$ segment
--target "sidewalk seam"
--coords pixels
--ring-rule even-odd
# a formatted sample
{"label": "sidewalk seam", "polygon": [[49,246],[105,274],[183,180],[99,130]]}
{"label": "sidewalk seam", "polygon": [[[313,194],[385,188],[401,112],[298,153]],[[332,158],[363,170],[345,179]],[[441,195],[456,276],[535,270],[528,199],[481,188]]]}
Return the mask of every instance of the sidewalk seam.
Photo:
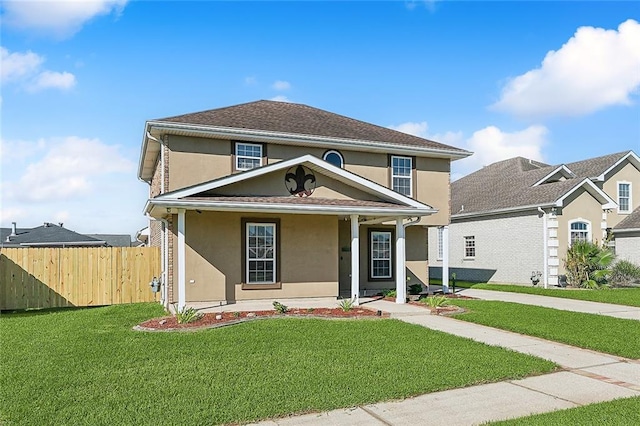
{"label": "sidewalk seam", "polygon": [[364,406],[360,406],[359,408],[361,409],[369,415],[379,421],[385,425],[389,426],[393,426],[393,424],[386,420],[381,417],[381,416],[369,409]]}

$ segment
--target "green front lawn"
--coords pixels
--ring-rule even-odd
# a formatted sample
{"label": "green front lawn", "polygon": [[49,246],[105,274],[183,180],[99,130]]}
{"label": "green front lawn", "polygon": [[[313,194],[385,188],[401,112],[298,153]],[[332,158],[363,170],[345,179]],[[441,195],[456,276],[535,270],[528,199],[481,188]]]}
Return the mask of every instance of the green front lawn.
{"label": "green front lawn", "polygon": [[451,303],[466,308],[469,312],[454,316],[458,319],[538,337],[575,346],[634,359],[640,358],[640,322],[628,319],[621,319],[598,315],[565,311],[535,306],[504,302],[456,299]]}
{"label": "green front lawn", "polygon": [[394,320],[362,320],[280,319],[260,320],[226,328],[180,333],[148,333],[132,331],[131,327],[145,319],[163,314],[156,304],[116,306],[39,314],[5,314],[0,319],[1,354],[0,359],[0,423],[21,424],[213,424],[249,421],[290,414],[346,407],[454,388],[554,371],[556,366],[550,362]]}
{"label": "green front lawn", "polygon": [[546,289],[539,287],[498,284],[476,284],[472,286],[473,289],[492,290],[521,293],[549,296],[590,301],[615,304],[640,307],[640,288],[611,289],[595,290],[568,289],[550,288]]}
{"label": "green front lawn", "polygon": [[513,425],[532,426],[567,425],[618,425],[623,426],[640,424],[640,397],[633,397],[568,409],[500,422],[492,423],[494,425],[509,426]]}

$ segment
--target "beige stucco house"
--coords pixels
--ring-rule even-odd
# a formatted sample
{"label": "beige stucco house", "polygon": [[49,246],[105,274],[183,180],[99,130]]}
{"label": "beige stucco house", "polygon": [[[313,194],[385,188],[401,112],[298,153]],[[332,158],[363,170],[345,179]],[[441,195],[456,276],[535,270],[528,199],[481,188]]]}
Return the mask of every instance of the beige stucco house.
{"label": "beige stucco house", "polygon": [[386,288],[397,288],[399,303],[404,303],[407,283],[428,283],[427,229],[450,224],[450,162],[472,154],[467,151],[300,104],[269,101],[258,101],[224,108],[150,121],[145,124],[138,175],[151,187],[144,211],[150,219],[150,245],[161,246],[163,255],[162,298],[165,305],[176,302],[180,308],[190,302],[226,303],[246,299],[283,299],[297,297],[351,297],[358,301],[358,297]]}
{"label": "beige stucco house", "polygon": [[[638,226],[630,217],[635,216],[640,205],[640,159],[632,150],[572,163],[553,166],[519,157],[494,163],[452,183],[452,214],[450,227],[432,228],[429,233],[430,269],[433,277],[450,277],[454,271],[459,280],[530,284],[534,278],[545,286],[558,284],[558,277],[564,274],[564,261],[568,247],[574,240],[587,240],[597,242],[609,241],[619,258],[630,257]],[[448,263],[443,257],[443,249],[449,253]]]}

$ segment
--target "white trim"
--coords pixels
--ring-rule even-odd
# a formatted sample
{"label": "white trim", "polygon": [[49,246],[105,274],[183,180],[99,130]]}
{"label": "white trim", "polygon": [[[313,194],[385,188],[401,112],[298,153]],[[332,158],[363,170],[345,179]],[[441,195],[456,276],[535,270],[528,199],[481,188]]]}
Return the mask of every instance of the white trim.
{"label": "white trim", "polygon": [[[628,181],[616,181],[617,192],[618,214],[628,214],[632,213],[634,209],[633,206],[633,201],[632,196],[633,192],[633,187],[632,182]],[[620,186],[621,184],[629,186],[628,203],[629,210],[620,210]]]}
{"label": "white trim", "polygon": [[[540,205],[525,205],[527,206],[522,206],[498,209],[479,212],[462,213],[450,215],[452,219],[464,218],[480,216],[484,216],[497,215],[505,213],[518,212],[525,211],[529,210],[536,211]],[[555,203],[552,202],[547,204],[542,205],[542,207],[555,207]]]}
{"label": "white trim", "polygon": [[338,155],[341,161],[341,165],[340,168],[344,168],[345,161],[343,156],[339,151],[335,150],[328,150],[323,154],[322,159],[330,164],[333,164],[326,160],[326,157],[331,154],[335,154]]}
{"label": "white trim", "polygon": [[[276,239],[277,237],[277,224],[274,222],[245,222],[245,239],[244,243],[245,247],[245,284],[273,284],[278,282],[277,271],[277,250],[276,248],[278,243]],[[249,280],[250,272],[249,265],[251,260],[249,254],[249,226],[273,226],[273,259],[260,259],[269,261],[273,263],[273,281],[259,281],[253,282]]]}
{"label": "white trim", "polygon": [[438,211],[433,209],[429,210],[406,207],[404,208],[393,208],[349,206],[331,206],[280,204],[270,203],[254,203],[203,201],[175,200],[164,200],[152,199],[147,201],[144,212],[153,213],[153,207],[179,208],[183,208],[192,210],[197,209],[211,211],[248,212],[289,214],[293,213],[300,214],[316,214],[325,215],[348,214],[356,214],[364,216],[371,215],[381,215],[388,216],[392,214],[394,217],[401,215],[409,217],[426,216],[436,213]]}
{"label": "white trim", "polygon": [[186,255],[185,232],[185,209],[178,209],[178,272],[178,309],[181,310],[185,307],[186,303],[186,261],[185,257]]}
{"label": "white trim", "polygon": [[443,226],[443,248],[442,271],[442,285],[443,293],[448,294],[449,292],[449,226]]}
{"label": "white trim", "polygon": [[359,295],[360,291],[359,286],[360,282],[359,273],[360,269],[359,261],[360,255],[359,232],[359,216],[354,214],[350,216],[351,224],[351,289],[352,299],[355,305],[359,305]]}
{"label": "white trim", "polygon": [[443,259],[444,249],[444,227],[437,227],[436,241],[437,241],[436,247],[437,249],[437,260],[441,260]]}
{"label": "white trim", "polygon": [[572,230],[571,226],[575,223],[585,223],[587,226],[586,233],[587,231],[587,242],[593,242],[592,223],[588,220],[581,217],[577,217],[579,218],[573,219],[568,221],[568,247],[570,247],[572,243],[571,235],[572,231],[577,232],[585,232],[582,230]]}
{"label": "white trim", "polygon": [[[413,197],[413,186],[414,182],[413,177],[413,158],[405,156],[391,155],[390,167],[391,169],[391,180],[390,185],[392,190],[399,193],[394,187],[394,178],[405,179],[409,179],[409,192],[408,197]],[[404,160],[408,160],[410,165],[409,168],[409,176],[399,175],[395,175],[394,172],[393,160],[395,159]]]}
{"label": "white trim", "polygon": [[[368,255],[369,255],[370,270],[369,272],[372,279],[393,279],[393,257],[394,259],[392,240],[391,241],[392,233],[390,230],[369,230],[369,247],[370,247]],[[375,233],[380,234],[389,234],[389,258],[383,258],[373,259],[373,237]],[[374,275],[374,260],[381,260],[389,262],[389,275],[381,276]],[[397,260],[397,254],[396,257]]]}
{"label": "white trim", "polygon": [[640,158],[632,151],[630,151],[622,157],[611,166],[598,176],[592,179],[599,181],[604,181],[607,174],[614,169],[624,161],[628,159],[633,163],[635,163],[636,168],[640,169]]}
{"label": "white trim", "polygon": [[551,177],[555,175],[560,172],[565,172],[561,174],[566,178],[569,178],[575,176],[573,172],[565,165],[564,164],[560,166],[554,169],[554,170],[532,185],[532,187],[534,187],[544,183]]}
{"label": "white trim", "polygon": [[[464,240],[463,251],[464,249],[463,258],[464,259],[470,260],[476,258],[476,247],[477,249],[475,235],[465,235],[467,236],[463,236]],[[467,248],[472,248],[473,250],[473,256],[468,256],[467,253]],[[473,241],[473,247],[467,247],[467,242],[469,241]]]}
{"label": "white trim", "polygon": [[613,228],[612,231],[615,234],[625,233],[640,232],[640,228],[625,228],[619,229]]}
{"label": "white trim", "polygon": [[406,303],[407,284],[406,281],[406,255],[405,232],[405,227],[403,223],[403,218],[399,217],[396,220],[396,230],[395,259],[396,263],[395,267],[396,271],[396,303],[401,304]]}
{"label": "white trim", "polygon": [[[594,184],[589,178],[585,178],[578,184],[571,189],[555,202],[557,207],[564,207],[564,200],[571,195],[576,191],[586,185],[588,186],[587,191],[591,193],[594,197],[594,198],[598,199],[597,194],[602,198],[598,200],[602,205],[602,209],[611,209],[617,206],[616,202],[612,199],[603,191]],[[594,192],[588,190],[590,187]]]}
{"label": "white trim", "polygon": [[142,180],[148,140],[145,133],[157,130],[161,133],[169,131],[189,133],[194,136],[236,140],[241,137],[248,137],[254,142],[266,142],[285,145],[319,145],[328,149],[337,149],[350,148],[360,151],[388,153],[397,153],[401,155],[412,155],[427,156],[439,158],[448,158],[452,161],[468,157],[474,153],[464,150],[455,150],[431,148],[415,146],[402,146],[393,143],[354,139],[319,136],[236,128],[196,125],[158,121],[146,121],[139,162],[138,177]]}

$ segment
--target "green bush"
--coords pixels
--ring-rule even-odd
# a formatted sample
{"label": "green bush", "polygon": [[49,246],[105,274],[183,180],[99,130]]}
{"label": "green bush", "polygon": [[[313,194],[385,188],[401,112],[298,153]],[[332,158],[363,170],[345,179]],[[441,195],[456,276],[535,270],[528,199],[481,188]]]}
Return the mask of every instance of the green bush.
{"label": "green bush", "polygon": [[431,296],[424,299],[423,298],[423,303],[427,304],[430,307],[434,308],[447,306],[449,303],[448,299],[443,295],[439,296]]}
{"label": "green bush", "polygon": [[611,268],[611,272],[609,280],[610,284],[617,287],[631,286],[635,284],[640,284],[640,266],[626,260],[620,260]]}
{"label": "green bush", "polygon": [[354,306],[354,302],[353,299],[343,299],[339,302],[339,306],[342,310],[346,312],[350,311],[353,307]]}
{"label": "green bush", "polygon": [[422,291],[422,285],[420,284],[413,284],[409,286],[409,294],[412,295],[419,295]]}
{"label": "green bush", "polygon": [[388,297],[393,298],[397,296],[397,291],[394,289],[386,289],[382,291],[383,298],[384,297]]}
{"label": "green bush", "polygon": [[181,310],[175,305],[175,312],[176,319],[179,324],[186,324],[194,322],[202,318],[203,314],[197,311],[195,308],[191,307],[187,308],[186,306]]}
{"label": "green bush", "polygon": [[289,308],[285,305],[277,301],[275,301],[274,300],[273,305],[274,308],[277,313],[284,314],[288,312]]}
{"label": "green bush", "polygon": [[610,267],[614,259],[614,255],[612,251],[605,247],[603,247],[591,242],[581,241],[576,241],[571,246],[567,252],[565,260],[565,267],[567,274],[567,281],[570,286],[588,288],[597,288],[606,287],[607,283],[607,279],[611,272],[608,268]]}

